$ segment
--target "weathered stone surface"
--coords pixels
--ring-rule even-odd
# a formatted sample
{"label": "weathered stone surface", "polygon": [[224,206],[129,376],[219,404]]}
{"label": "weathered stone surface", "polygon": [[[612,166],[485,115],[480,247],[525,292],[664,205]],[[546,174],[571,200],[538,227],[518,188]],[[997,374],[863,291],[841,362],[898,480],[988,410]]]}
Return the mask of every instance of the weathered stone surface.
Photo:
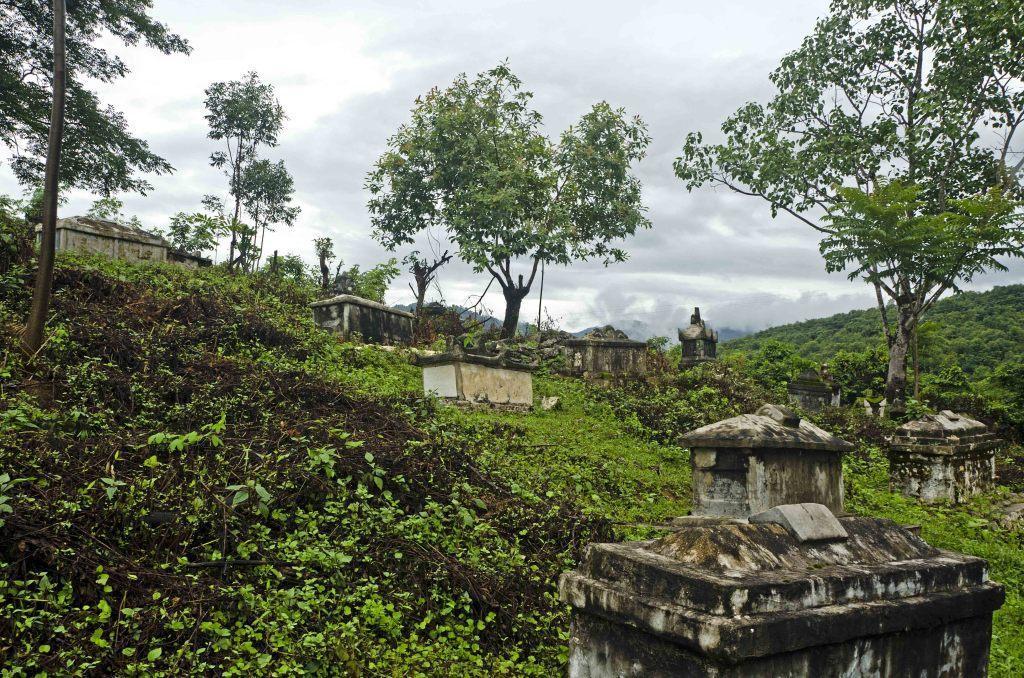
{"label": "weathered stone surface", "polygon": [[701,317],[699,308],[695,307],[690,320],[690,324],[687,328],[679,330],[678,337],[681,343],[682,355],[679,368],[684,369],[700,363],[712,361],[716,359],[718,332],[708,327]]}
{"label": "weathered stone surface", "polygon": [[836,514],[843,511],[843,495],[841,453],[852,448],[850,444],[801,419],[789,407],[766,405],[752,415],[743,415],[709,425],[683,435],[680,441],[691,449],[693,515],[745,518],[778,505],[809,502],[822,504]]}
{"label": "weathered stone surface", "polygon": [[423,367],[424,392],[455,402],[487,406],[508,406],[518,409],[532,408],[533,400],[531,366],[508,359],[503,355],[492,356],[467,353],[456,343],[452,351],[442,354],[416,357],[415,362]]}
{"label": "weathered stone surface", "polygon": [[947,410],[903,425],[889,441],[890,486],[905,495],[916,497],[926,502],[947,501],[960,502],[993,487],[995,472],[994,451],[1003,444],[981,422]]}
{"label": "weathered stone surface", "polygon": [[[193,269],[212,265],[209,259],[173,249],[163,237],[135,226],[110,220],[79,216],[57,219],[55,247],[57,251],[73,251],[85,253],[101,254],[135,263],[155,262],[170,263]],[[41,227],[37,227],[36,232],[41,234]]]}
{"label": "weathered stone surface", "polygon": [[609,377],[614,378],[640,377],[646,375],[649,369],[647,346],[644,342],[630,340],[625,333],[610,326],[595,330],[583,338],[565,337],[559,341],[563,362],[560,372],[565,374],[587,378]]}
{"label": "weathered stone surface", "polygon": [[754,414],[745,414],[705,426],[685,434],[680,438],[684,444],[692,448],[776,448],[818,450],[844,452],[852,449],[852,444],[836,437],[798,416],[787,408],[777,405],[766,405]]}
{"label": "weathered stone surface", "polygon": [[555,396],[541,397],[541,406],[542,410],[547,411],[561,409],[561,402],[559,397]]}
{"label": "weathered stone surface", "polygon": [[833,387],[825,382],[815,370],[806,370],[800,374],[788,384],[787,391],[790,404],[797,405],[810,412],[815,412],[827,405],[833,404]]}
{"label": "weathered stone surface", "polygon": [[1003,588],[988,581],[983,560],[936,549],[891,521],[857,517],[838,518],[847,539],[802,542],[778,523],[746,524],[737,521],[703,522],[654,541],[590,545],[578,570],[562,575],[559,595],[574,609],[570,647],[570,676],[594,678],[609,676],[975,676],[986,672],[992,611],[1002,603]]}
{"label": "weathered stone surface", "polygon": [[389,307],[384,304],[352,295],[343,294],[311,304],[315,322],[318,326],[341,336],[347,340],[357,335],[366,343],[393,344],[408,344],[413,341],[415,317],[412,313]]}
{"label": "weathered stone surface", "polygon": [[752,524],[773,523],[783,526],[799,543],[813,541],[827,541],[847,538],[847,533],[837,519],[824,505],[813,503],[801,503],[776,506],[765,511],[751,515],[748,520]]}

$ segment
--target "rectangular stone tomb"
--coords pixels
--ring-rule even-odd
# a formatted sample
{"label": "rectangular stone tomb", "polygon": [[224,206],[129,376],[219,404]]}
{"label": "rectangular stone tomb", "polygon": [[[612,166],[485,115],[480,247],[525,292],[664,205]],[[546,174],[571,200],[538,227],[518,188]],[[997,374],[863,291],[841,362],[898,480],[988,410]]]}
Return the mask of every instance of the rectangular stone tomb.
{"label": "rectangular stone tomb", "polygon": [[343,294],[311,304],[315,323],[320,327],[339,335],[348,341],[358,335],[365,343],[384,344],[410,344],[414,341],[415,315],[411,313],[353,295]]}
{"label": "rectangular stone tomb", "polygon": [[561,370],[564,374],[586,378],[613,377],[636,377],[645,375],[648,370],[647,345],[643,342],[626,339],[605,339],[585,337],[560,341],[564,364]]}
{"label": "rectangular stone tomb", "polygon": [[780,504],[811,502],[823,504],[836,514],[843,511],[842,453],[852,449],[852,445],[801,419],[788,408],[766,404],[755,414],[742,415],[697,429],[682,436],[681,440],[691,451],[693,502],[692,514],[698,516],[724,516],[742,518]]}
{"label": "rectangular stone tomb", "polygon": [[695,524],[653,541],[590,545],[579,568],[561,576],[560,598],[572,607],[569,678],[611,678],[620,676],[750,678],[802,676],[986,676],[993,611],[1003,604],[1004,588],[988,580],[985,560],[936,549],[891,521],[864,517],[833,517],[823,505],[811,510],[791,505],[757,523],[728,519],[693,519]]}
{"label": "rectangular stone tomb", "polygon": [[533,400],[531,367],[494,356],[484,356],[457,352],[417,358],[417,363],[423,367],[424,392],[456,403],[522,410],[532,408]]}
{"label": "rectangular stone tomb", "polygon": [[828,405],[839,405],[837,393],[834,393],[832,386],[823,381],[816,371],[808,370],[800,374],[788,384],[787,391],[790,404],[798,405],[808,412],[816,412]]}
{"label": "rectangular stone tomb", "polygon": [[889,457],[890,483],[891,489],[927,502],[947,501],[960,502],[993,487],[995,472],[995,450],[1003,443],[981,422],[948,410],[902,425],[890,442]]}

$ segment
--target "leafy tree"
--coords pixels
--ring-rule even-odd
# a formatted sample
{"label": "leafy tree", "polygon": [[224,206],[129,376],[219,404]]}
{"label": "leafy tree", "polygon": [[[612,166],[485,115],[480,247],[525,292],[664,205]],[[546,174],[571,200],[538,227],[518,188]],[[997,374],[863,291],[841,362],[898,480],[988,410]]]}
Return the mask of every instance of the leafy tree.
{"label": "leafy tree", "polygon": [[261,158],[249,164],[243,172],[240,188],[245,211],[252,220],[255,233],[259,234],[260,242],[257,250],[253,239],[253,247],[242,252],[242,266],[252,269],[262,257],[265,234],[269,227],[281,224],[292,226],[300,211],[300,207],[290,205],[294,192],[294,182],[283,161],[273,162]]}
{"label": "leafy tree", "polygon": [[294,282],[301,283],[308,281],[307,269],[305,263],[299,255],[290,254],[280,258],[278,265],[278,273],[284,278],[293,280]]}
{"label": "leafy tree", "polygon": [[404,258],[402,263],[406,265],[408,271],[414,275],[415,289],[410,284],[410,290],[414,293],[416,301],[416,307],[417,314],[424,305],[427,290],[431,282],[435,279],[437,270],[450,261],[452,257],[447,250],[439,257],[430,261],[420,257],[419,251],[413,251]]}
{"label": "leafy tree", "polygon": [[839,189],[846,202],[833,214],[825,217],[833,230],[820,242],[829,272],[851,269],[849,276],[852,280],[859,277],[873,284],[895,302],[896,318],[893,330],[884,325],[889,348],[886,395],[890,403],[900,403],[905,391],[907,356],[921,319],[947,290],[960,291],[960,285],[971,281],[975,275],[989,269],[1006,270],[999,257],[1020,256],[1024,247],[1024,231],[1017,203],[1006,200],[997,188],[982,196],[947,201],[948,210],[936,214],[930,210],[917,187],[892,182],[876,184],[875,192],[869,194],[855,188]]}
{"label": "leafy tree", "polygon": [[205,251],[214,249],[220,239],[232,231],[231,219],[227,216],[223,202],[217,196],[207,195],[202,200],[205,211],[192,213],[179,212],[172,217],[168,232],[165,235],[174,247],[191,254],[200,255]]}
{"label": "leafy tree", "polygon": [[[173,170],[165,160],[152,152],[147,143],[131,134],[124,116],[112,107],[103,105],[86,83],[110,83],[129,74],[127,64],[103,46],[116,41],[132,47],[141,43],[167,54],[190,52],[188,43],[151,17],[151,0],[92,0],[69,3],[66,19],[66,119],[59,179],[62,186],[75,186],[103,194],[125,191],[145,192],[150,184],[136,176],[140,173],[165,173]],[[0,141],[12,152],[11,168],[22,185],[41,185],[48,144],[48,116],[51,103],[53,49],[50,32],[54,22],[51,4],[37,0],[0,0]]]}
{"label": "leafy tree", "polygon": [[[411,119],[388,140],[388,148],[367,176],[374,236],[388,248],[412,242],[415,233],[436,225],[445,231],[460,257],[479,272],[486,270],[501,287],[506,303],[503,332],[506,337],[516,333],[522,301],[529,292],[541,262],[566,265],[575,260],[596,257],[607,263],[625,260],[626,253],[611,243],[650,225],[644,214],[639,180],[630,173],[631,165],[642,158],[649,140],[645,123],[603,103],[598,103],[554,143],[541,133],[541,115],[530,106],[532,96],[504,63],[469,80],[463,73],[445,90],[435,88],[417,100]],[[526,274],[512,271],[515,263],[523,258],[528,262]]]}
{"label": "leafy tree", "polygon": [[870,393],[880,393],[884,388],[887,366],[887,353],[883,345],[859,351],[840,350],[829,363],[829,371],[835,384],[840,387],[843,401],[849,404]]}
{"label": "leafy tree", "polygon": [[[963,200],[973,198],[985,204],[988,189],[999,188],[1008,199],[1019,196],[1021,161],[1011,165],[1015,135],[1024,120],[1024,60],[1020,59],[1024,30],[1017,2],[969,0],[833,0],[829,13],[795,51],[786,56],[770,78],[779,91],[767,105],[748,102],[722,124],[724,142],[708,145],[697,132],[689,135],[674,168],[690,189],[710,183],[767,201],[774,216],[782,210],[828,237],[837,237],[839,223],[828,218],[847,218],[862,205],[850,203],[852,187],[871,195],[886,185],[920,188],[910,217],[964,214]],[[892,270],[886,260],[857,259],[863,275],[874,287],[890,350],[886,394],[892,404],[902,401],[906,378],[906,355],[910,336],[927,303],[975,272],[971,252],[990,243],[1008,244],[998,234],[973,232],[958,240],[952,232],[940,238],[953,252],[934,247],[918,252],[915,271],[929,270],[937,285],[886,289],[885,278],[891,274],[910,282],[915,273]],[[895,304],[898,317],[892,325],[886,313],[886,295]],[[878,228],[873,250],[892,237]],[[948,217],[930,221],[933,228],[944,222],[955,231]],[[835,240],[828,248],[835,253],[842,245]]]}
{"label": "leafy tree", "polygon": [[[233,223],[240,223],[242,207],[246,196],[243,181],[247,170],[257,159],[260,146],[276,147],[285,116],[282,107],[276,98],[273,86],[261,82],[257,73],[249,72],[242,80],[216,83],[207,88],[205,104],[208,111],[206,117],[210,128],[208,138],[224,142],[225,150],[211,153],[211,165],[223,170],[229,179],[229,193],[234,199]],[[238,262],[235,255],[240,235],[244,237],[245,233],[233,229],[229,253],[229,267],[234,267]]]}
{"label": "leafy tree", "polygon": [[24,211],[24,203],[5,195],[0,195],[0,275],[6,274],[13,266],[26,263],[31,259],[34,247],[34,235],[31,225],[22,215]]}
{"label": "leafy tree", "polygon": [[356,264],[345,273],[352,282],[354,293],[358,296],[382,303],[385,301],[385,295],[390,285],[400,273],[397,258],[393,258],[376,265],[364,272]]}
{"label": "leafy tree", "polygon": [[89,217],[99,219],[109,220],[139,228],[142,228],[142,224],[138,217],[133,215],[129,217],[123,213],[124,202],[113,196],[106,196],[98,199],[92,203],[86,214]]}

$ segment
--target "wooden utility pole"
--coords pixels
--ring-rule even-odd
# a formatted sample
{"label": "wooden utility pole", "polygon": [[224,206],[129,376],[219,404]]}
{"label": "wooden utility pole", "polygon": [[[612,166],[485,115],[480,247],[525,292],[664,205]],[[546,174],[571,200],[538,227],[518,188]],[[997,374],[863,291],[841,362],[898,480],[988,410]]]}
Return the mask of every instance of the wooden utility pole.
{"label": "wooden utility pole", "polygon": [[53,54],[54,58],[53,95],[48,143],[48,151],[45,170],[41,244],[30,312],[23,339],[26,351],[31,355],[37,353],[42,345],[44,329],[52,290],[56,235],[55,231],[59,182],[59,168],[64,122],[66,80],[65,63],[65,0],[53,0]]}
{"label": "wooden utility pole", "polygon": [[545,263],[543,259],[541,262],[541,272],[539,293],[537,326],[538,332],[538,340],[541,336],[541,327],[542,307],[544,283],[544,271]]}

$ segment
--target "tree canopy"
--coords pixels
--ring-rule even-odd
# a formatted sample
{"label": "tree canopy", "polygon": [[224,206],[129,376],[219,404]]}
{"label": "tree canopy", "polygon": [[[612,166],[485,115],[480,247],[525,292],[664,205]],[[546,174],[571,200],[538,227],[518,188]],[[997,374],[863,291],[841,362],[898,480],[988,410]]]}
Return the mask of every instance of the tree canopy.
{"label": "tree canopy", "polygon": [[[368,174],[369,204],[376,239],[389,248],[413,242],[415,235],[428,228],[442,229],[456,248],[458,256],[479,271],[487,271],[501,287],[506,299],[505,333],[514,332],[521,302],[529,291],[541,262],[566,265],[575,260],[597,258],[607,263],[625,260],[627,253],[615,243],[648,226],[639,181],[630,170],[644,155],[649,139],[644,122],[601,101],[553,142],[541,132],[541,115],[531,107],[532,96],[505,63],[470,79],[463,73],[446,89],[435,88],[417,100],[410,119],[388,141],[388,148]],[[516,274],[513,269],[517,260],[527,260],[526,274]]]}
{"label": "tree canopy", "polygon": [[[891,357],[887,398],[902,400],[907,349],[916,325],[932,301],[985,268],[999,265],[995,256],[1019,254],[1018,206],[1024,157],[1014,162],[1017,134],[1024,120],[1024,10],[1019,2],[970,0],[833,0],[829,11],[797,50],[787,55],[770,77],[778,92],[768,104],[747,103],[723,123],[720,143],[706,143],[699,132],[689,134],[674,169],[690,190],[710,183],[765,200],[773,213],[786,212],[825,235],[822,247],[831,270],[851,267],[874,287]],[[874,207],[889,212],[887,221],[870,221],[882,212],[867,208],[867,195],[878,192]],[[896,305],[897,317],[890,326],[886,297]],[[891,255],[898,241],[902,254]],[[982,224],[987,209],[992,221]]]}
{"label": "tree canopy", "polygon": [[[266,209],[254,205],[271,175],[279,189],[284,190],[283,178],[273,166],[250,172],[250,167],[257,161],[260,146],[275,147],[285,119],[283,108],[277,99],[272,85],[262,82],[256,72],[249,72],[241,80],[215,83],[207,88],[205,102],[209,127],[208,138],[224,142],[224,149],[211,153],[210,162],[212,166],[222,169],[229,180],[229,193],[234,199],[233,223],[239,224],[244,203],[249,214],[254,207],[259,214],[266,214]],[[233,229],[229,252],[229,267],[244,263],[253,246],[253,235]],[[236,260],[235,252],[239,245],[239,236],[246,247]],[[290,195],[291,177],[287,176],[287,191]]]}
{"label": "tree canopy", "polygon": [[[146,142],[132,134],[123,115],[111,106],[104,106],[87,84],[91,82],[110,83],[129,74],[128,65],[100,43],[105,35],[129,47],[144,44],[166,54],[187,53],[191,50],[185,39],[151,17],[151,0],[92,0],[69,3],[65,42],[67,64],[65,122],[60,169],[60,183],[107,195],[118,192],[144,192],[151,187],[139,174],[171,172],[172,167],[166,160],[152,152]],[[51,4],[34,0],[0,0],[0,141],[12,152],[11,169],[20,183],[31,186],[41,184],[46,154],[50,111],[53,56],[51,33],[53,22]]]}

